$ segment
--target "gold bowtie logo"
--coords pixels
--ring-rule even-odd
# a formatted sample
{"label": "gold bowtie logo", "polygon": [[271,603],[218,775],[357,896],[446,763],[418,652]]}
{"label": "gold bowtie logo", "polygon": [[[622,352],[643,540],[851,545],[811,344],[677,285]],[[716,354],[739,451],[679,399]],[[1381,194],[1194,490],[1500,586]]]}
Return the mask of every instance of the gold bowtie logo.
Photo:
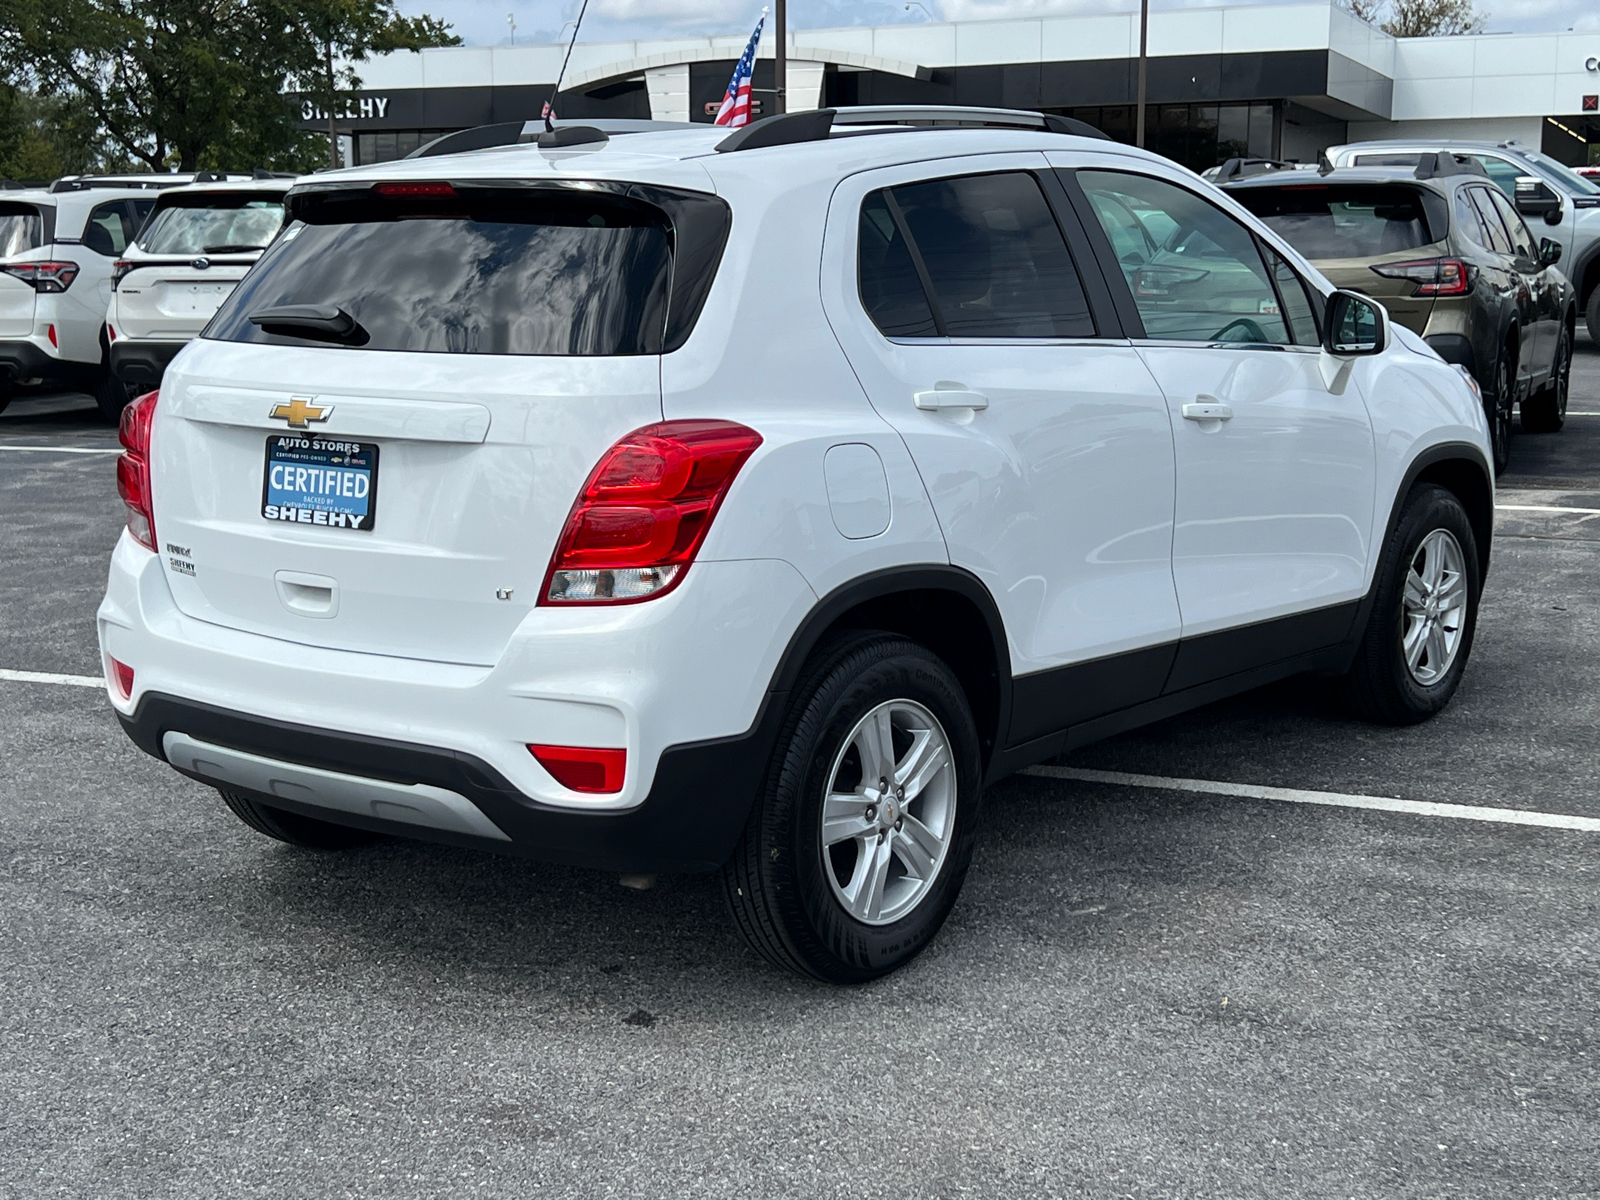
{"label": "gold bowtie logo", "polygon": [[332,414],[333,406],[317,407],[310,404],[303,398],[292,398],[289,404],[278,404],[269,414],[270,419],[285,419],[290,427],[302,429],[307,428],[309,422],[323,422]]}

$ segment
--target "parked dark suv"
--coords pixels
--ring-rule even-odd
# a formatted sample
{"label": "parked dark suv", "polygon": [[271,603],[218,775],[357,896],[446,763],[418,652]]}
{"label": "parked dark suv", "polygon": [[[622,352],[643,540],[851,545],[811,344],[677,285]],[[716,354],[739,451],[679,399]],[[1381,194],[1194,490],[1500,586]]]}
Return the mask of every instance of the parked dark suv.
{"label": "parked dark suv", "polygon": [[1562,247],[1552,239],[1538,239],[1478,163],[1461,156],[1429,154],[1415,168],[1359,168],[1262,174],[1225,185],[1227,192],[1303,253],[1336,285],[1379,298],[1395,321],[1420,334],[1446,361],[1464,366],[1481,385],[1498,471],[1507,465],[1512,406],[1520,401],[1525,431],[1558,431],[1565,419],[1577,304],[1574,287],[1556,266]]}

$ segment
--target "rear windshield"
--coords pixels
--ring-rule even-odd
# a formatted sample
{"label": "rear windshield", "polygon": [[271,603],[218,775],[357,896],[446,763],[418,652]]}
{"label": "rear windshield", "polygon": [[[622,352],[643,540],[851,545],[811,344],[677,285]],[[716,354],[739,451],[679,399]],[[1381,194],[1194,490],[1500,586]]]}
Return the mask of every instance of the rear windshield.
{"label": "rear windshield", "polygon": [[171,197],[162,204],[138,237],[140,247],[151,254],[182,255],[237,253],[265,249],[283,224],[284,208],[282,197],[257,195]]}
{"label": "rear windshield", "polygon": [[42,244],[43,222],[37,209],[29,205],[14,203],[0,203],[0,257],[8,257],[37,248]]}
{"label": "rear windshield", "polygon": [[1230,194],[1309,259],[1367,258],[1414,249],[1444,238],[1446,220],[1430,220],[1430,205],[1419,189],[1404,186],[1328,184],[1241,188]]}
{"label": "rear windshield", "polygon": [[607,194],[527,189],[464,194],[456,197],[383,200],[368,196],[310,205],[225,302],[204,336],[223,340],[275,344],[328,344],[316,338],[265,332],[249,320],[251,313],[286,305],[337,306],[355,320],[358,330],[339,344],[377,350],[470,354],[588,356],[661,353],[673,252],[666,216],[655,206]]}

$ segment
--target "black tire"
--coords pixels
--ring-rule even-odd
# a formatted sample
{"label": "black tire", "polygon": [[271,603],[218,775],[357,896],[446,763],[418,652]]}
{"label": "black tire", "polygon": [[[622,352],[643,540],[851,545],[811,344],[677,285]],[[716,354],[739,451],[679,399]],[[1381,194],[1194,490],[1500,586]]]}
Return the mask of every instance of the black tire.
{"label": "black tire", "polygon": [[1567,413],[1573,350],[1573,335],[1570,327],[1564,322],[1560,329],[1554,362],[1554,372],[1549,383],[1537,393],[1522,402],[1521,407],[1522,428],[1525,432],[1536,433],[1556,432],[1562,429]]}
{"label": "black tire", "polygon": [[257,832],[297,847],[326,850],[342,850],[368,843],[379,837],[376,833],[321,820],[274,807],[219,789],[219,794],[229,809],[242,821]]}
{"label": "black tire", "polygon": [[[980,822],[981,766],[978,736],[966,695],[946,664],[919,644],[887,632],[855,632],[826,642],[812,657],[797,687],[775,750],[767,781],[734,854],[723,868],[724,890],[734,921],[753,948],[774,964],[832,983],[856,983],[879,977],[905,964],[932,940],[954,905],[965,877]],[[898,824],[877,836],[887,870],[900,870],[896,885],[909,887],[908,910],[887,924],[857,920],[834,889],[843,884],[837,852],[860,852],[841,840],[831,852],[825,847],[822,823],[824,793],[850,768],[851,736],[866,715],[888,702],[910,703],[933,715],[950,751],[948,772],[940,782],[941,796],[953,797],[954,813],[946,818],[943,862],[926,868],[931,882],[918,883],[895,848],[902,843]],[[899,759],[903,733],[896,728],[893,754]],[[919,801],[909,797],[902,802],[908,813]],[[891,819],[893,804],[879,810]]]}
{"label": "black tire", "polygon": [[[1444,708],[1458,687],[1472,648],[1481,586],[1480,559],[1472,525],[1463,506],[1454,494],[1434,484],[1417,484],[1408,496],[1395,529],[1385,547],[1379,564],[1376,595],[1364,636],[1344,683],[1347,695],[1358,714],[1372,721],[1407,726],[1428,719]],[[1465,610],[1458,623],[1460,634],[1453,658],[1438,678],[1422,683],[1407,662],[1405,642],[1409,624],[1404,601],[1406,581],[1423,541],[1439,529],[1451,534],[1460,550],[1466,594]]]}
{"label": "black tire", "polygon": [[1596,346],[1600,348],[1600,286],[1597,286],[1590,296],[1585,310],[1585,314],[1588,336]]}
{"label": "black tire", "polygon": [[1483,401],[1488,422],[1495,476],[1501,475],[1508,466],[1515,383],[1509,351],[1502,347],[1490,377],[1483,387]]}
{"label": "black tire", "polygon": [[95,382],[93,394],[98,409],[104,419],[114,425],[118,424],[123,410],[130,400],[126,387],[111,368],[106,367],[100,373]]}

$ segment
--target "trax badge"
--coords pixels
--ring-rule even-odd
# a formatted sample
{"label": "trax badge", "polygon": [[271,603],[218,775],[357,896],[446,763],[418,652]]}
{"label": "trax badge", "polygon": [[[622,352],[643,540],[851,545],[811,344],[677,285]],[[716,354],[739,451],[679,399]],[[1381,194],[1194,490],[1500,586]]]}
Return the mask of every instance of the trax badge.
{"label": "trax badge", "polygon": [[291,428],[306,429],[309,422],[321,422],[327,420],[333,410],[333,406],[317,407],[310,405],[306,399],[295,397],[287,404],[279,404],[269,412],[269,417],[275,419],[284,419]]}

